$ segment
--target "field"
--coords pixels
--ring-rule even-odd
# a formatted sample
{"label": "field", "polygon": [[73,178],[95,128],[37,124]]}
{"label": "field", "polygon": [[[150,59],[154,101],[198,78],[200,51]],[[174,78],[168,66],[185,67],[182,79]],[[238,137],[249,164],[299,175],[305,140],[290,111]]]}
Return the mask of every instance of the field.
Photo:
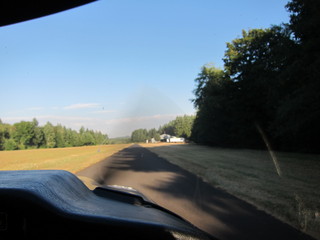
{"label": "field", "polygon": [[249,150],[238,150],[214,148],[207,147],[188,144],[170,145],[154,144],[141,144],[158,155],[183,168],[198,175],[211,184],[224,190],[250,203],[289,224],[319,239],[320,239],[320,156],[316,155],[285,153],[275,153],[281,172],[281,177],[277,173],[276,168],[274,163],[267,151]]}
{"label": "field", "polygon": [[[320,237],[320,155],[314,155],[287,153],[276,153],[281,174],[279,177],[274,163],[267,151],[249,150],[240,150],[213,148],[189,144],[174,144],[162,143],[160,144],[140,144],[166,159],[199,176],[214,186],[222,189],[250,203],[289,224],[319,239]],[[61,169],[75,173],[87,167],[108,157],[131,144],[116,144],[112,145],[52,149],[44,149],[13,151],[0,151],[0,170],[24,170],[47,169]]]}
{"label": "field", "polygon": [[84,147],[63,148],[45,149],[25,150],[13,151],[0,151],[0,170],[36,170],[51,169],[66,170],[75,173],[87,167],[108,157],[126,147],[131,144],[118,144],[116,145],[88,146]]}

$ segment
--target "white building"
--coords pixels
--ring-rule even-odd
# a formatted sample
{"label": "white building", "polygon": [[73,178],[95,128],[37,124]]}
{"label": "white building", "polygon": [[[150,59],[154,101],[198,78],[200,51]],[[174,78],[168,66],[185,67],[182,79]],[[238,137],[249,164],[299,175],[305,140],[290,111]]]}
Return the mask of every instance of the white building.
{"label": "white building", "polygon": [[170,143],[181,143],[185,142],[185,139],[183,138],[178,138],[173,136],[170,138],[166,140],[169,140]]}
{"label": "white building", "polygon": [[185,139],[184,138],[180,138],[173,136],[172,136],[168,134],[163,134],[161,135],[160,136],[160,140],[163,142],[177,143],[181,143],[185,142]]}

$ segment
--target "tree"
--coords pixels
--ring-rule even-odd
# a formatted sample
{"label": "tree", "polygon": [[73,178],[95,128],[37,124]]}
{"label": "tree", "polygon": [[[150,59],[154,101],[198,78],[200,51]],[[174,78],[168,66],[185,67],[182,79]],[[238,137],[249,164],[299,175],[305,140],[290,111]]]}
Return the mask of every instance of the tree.
{"label": "tree", "polygon": [[49,121],[43,127],[39,126],[38,121],[34,118],[31,122],[22,121],[13,125],[5,124],[0,120],[0,150],[12,150],[21,149],[47,147],[45,148],[65,147],[82,146],[87,145],[108,144],[108,135],[97,131],[90,130],[83,127],[82,126],[79,132],[71,129],[68,129],[60,124],[53,126]]}
{"label": "tree", "polygon": [[257,131],[256,126],[263,130],[276,145],[277,140],[271,129],[275,127],[271,125],[277,114],[277,108],[282,100],[290,90],[290,79],[284,76],[284,73],[294,57],[291,53],[297,48],[296,44],[291,38],[291,32],[286,25],[281,26],[276,26],[266,29],[252,29],[247,32],[243,30],[242,38],[238,38],[227,44],[227,50],[224,58],[226,74],[229,75],[234,85],[236,86],[234,106],[238,113],[235,117],[240,127],[237,132],[237,136],[248,136],[244,139],[238,139],[247,147],[264,147],[264,143],[260,141],[261,137]]}
{"label": "tree", "polygon": [[34,122],[22,121],[13,125],[14,129],[13,132],[12,137],[14,140],[18,145],[19,149],[24,149],[35,145],[33,141],[35,137],[35,129],[37,125],[37,124],[36,120],[32,121]]}
{"label": "tree", "polygon": [[52,148],[56,147],[56,137],[54,127],[50,122],[47,122],[45,126],[43,128],[44,137],[47,149],[48,148]]}
{"label": "tree", "polygon": [[131,135],[131,141],[134,142],[144,142],[149,138],[148,135],[148,131],[145,129],[136,129],[138,130],[134,130]]}
{"label": "tree", "polygon": [[170,122],[162,126],[160,126],[158,132],[161,134],[165,134],[172,135],[173,137],[174,133],[174,121],[170,121]]}
{"label": "tree", "polygon": [[2,123],[1,118],[0,121],[0,150],[4,150],[5,149],[5,145],[6,139],[7,141],[10,137],[11,126],[8,124],[6,124]]}
{"label": "tree", "polygon": [[160,141],[160,135],[156,129],[154,127],[152,130],[151,128],[148,132],[148,138],[149,140],[154,139],[156,141]]}
{"label": "tree", "polygon": [[93,135],[92,132],[87,129],[83,134],[82,137],[83,145],[87,146],[88,145],[93,145],[95,144],[95,140]]}
{"label": "tree", "polygon": [[104,134],[100,132],[97,132],[96,137],[96,144],[108,144],[109,142],[109,138],[107,134]]}
{"label": "tree", "polygon": [[192,129],[191,139],[197,143],[220,146],[226,146],[232,143],[230,138],[231,134],[230,130],[233,122],[233,118],[229,116],[230,112],[234,114],[233,110],[234,110],[232,103],[234,89],[231,81],[224,71],[213,66],[206,65],[202,69],[195,81],[197,85],[194,91],[195,97],[193,100],[194,105],[197,110],[197,114]]}
{"label": "tree", "polygon": [[286,6],[291,13],[290,18],[290,27],[293,31],[298,41],[305,43],[310,41],[315,43],[320,41],[314,41],[315,39],[319,40],[320,34],[319,36],[320,23],[319,18],[320,6],[320,2],[317,0],[291,0]]}
{"label": "tree", "polygon": [[81,146],[82,142],[81,143],[81,138],[80,134],[76,131],[74,130],[68,129],[68,133],[67,136],[68,136],[67,138],[70,145],[71,146]]}
{"label": "tree", "polygon": [[58,124],[58,125],[54,127],[55,138],[56,146],[56,147],[61,148],[65,147],[66,145],[66,139],[65,141],[66,135],[65,128],[60,124]]}
{"label": "tree", "polygon": [[170,122],[164,125],[159,128],[158,132],[162,134],[169,134],[169,135],[181,137],[188,138],[191,136],[191,131],[195,117],[196,116],[191,116],[186,115],[182,116],[177,116],[175,120],[170,121]]}
{"label": "tree", "polygon": [[275,117],[279,103],[286,93],[287,79],[280,77],[288,64],[293,59],[287,53],[295,48],[296,43],[291,38],[291,33],[284,24],[283,26],[276,26],[266,29],[254,29],[242,32],[242,37],[238,38],[227,44],[227,48],[224,58],[224,71],[210,66],[205,66],[196,81],[197,85],[194,93],[196,97],[193,101],[198,111],[194,126],[192,137],[194,141],[200,142],[212,145],[232,147],[240,147],[263,148],[264,144],[257,128],[261,129],[270,137],[274,137],[271,129],[271,124]]}
{"label": "tree", "polygon": [[314,0],[293,0],[287,4],[287,8],[291,11],[290,24],[285,24],[264,29],[254,29],[242,32],[242,37],[238,38],[227,44],[227,48],[224,58],[224,69],[220,70],[209,66],[204,67],[196,80],[197,85],[194,91],[195,97],[193,101],[195,106],[198,110],[192,131],[192,139],[196,142],[219,146],[261,148],[265,146],[261,135],[268,139],[276,149],[309,152],[319,152],[318,141],[320,130],[320,94],[320,47],[319,43],[320,37],[320,1]]}
{"label": "tree", "polygon": [[195,117],[193,116],[183,115],[185,116],[177,116],[175,120],[174,121],[174,135],[179,137],[190,138],[193,124]]}
{"label": "tree", "polygon": [[16,150],[18,149],[18,145],[17,144],[14,140],[15,139],[9,138],[11,139],[5,139],[3,147],[4,150],[8,151],[12,150]]}
{"label": "tree", "polygon": [[319,16],[320,8],[320,1],[314,0],[293,0],[287,4],[287,9],[291,12],[289,28],[293,31],[298,46],[295,50],[295,57],[293,62],[287,66],[287,70],[284,75],[290,80],[290,86],[288,83],[287,87],[291,92],[283,99],[278,109],[278,113],[275,120],[275,125],[281,126],[277,132],[277,137],[280,139],[281,147],[286,150],[297,150],[311,152],[319,152],[319,148],[317,143],[320,132],[320,128],[319,124],[320,120],[320,94],[319,96],[320,88],[320,47],[319,43],[320,39],[320,20]]}

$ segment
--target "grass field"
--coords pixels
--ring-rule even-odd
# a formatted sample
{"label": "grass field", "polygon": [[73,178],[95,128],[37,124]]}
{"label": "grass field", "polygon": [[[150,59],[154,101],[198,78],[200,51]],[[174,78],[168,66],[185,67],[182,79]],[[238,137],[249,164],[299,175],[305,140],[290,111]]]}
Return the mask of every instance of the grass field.
{"label": "grass field", "polygon": [[0,170],[36,170],[51,169],[66,170],[75,173],[87,167],[108,157],[126,147],[131,144],[118,144],[116,145],[88,146],[84,147],[63,148],[45,149],[25,150],[13,151],[0,151]]}
{"label": "grass field", "polygon": [[147,147],[152,151],[171,162],[184,168],[187,170],[196,174],[214,186],[221,188],[238,197],[252,204],[287,223],[319,239],[320,239],[320,155],[314,155],[287,153],[276,153],[281,171],[281,178],[277,173],[275,166],[267,151],[249,150],[239,150],[212,148],[203,146],[184,144],[175,145],[149,144],[142,144],[142,146]]}

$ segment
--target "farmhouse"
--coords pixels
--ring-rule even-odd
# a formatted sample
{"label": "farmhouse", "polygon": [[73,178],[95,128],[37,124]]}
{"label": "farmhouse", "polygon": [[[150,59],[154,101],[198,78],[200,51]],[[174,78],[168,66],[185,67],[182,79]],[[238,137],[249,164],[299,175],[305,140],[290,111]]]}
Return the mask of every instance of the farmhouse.
{"label": "farmhouse", "polygon": [[164,142],[177,143],[181,143],[185,142],[185,139],[184,138],[180,138],[173,136],[172,136],[168,134],[163,134],[161,135],[160,136],[160,141]]}
{"label": "farmhouse", "polygon": [[184,138],[180,138],[172,136],[172,137],[168,139],[170,141],[168,142],[175,143],[181,143],[185,142],[185,139]]}

